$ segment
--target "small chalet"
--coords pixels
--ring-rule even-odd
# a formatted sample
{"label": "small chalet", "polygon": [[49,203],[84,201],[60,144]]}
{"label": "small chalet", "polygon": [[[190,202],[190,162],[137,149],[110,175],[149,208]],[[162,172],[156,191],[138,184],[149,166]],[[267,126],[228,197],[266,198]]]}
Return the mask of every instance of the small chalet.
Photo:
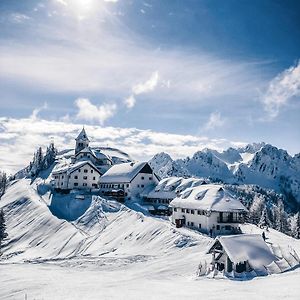
{"label": "small chalet", "polygon": [[97,188],[97,184],[101,175],[100,171],[98,169],[92,162],[88,161],[80,161],[71,165],[67,165],[63,167],[53,170],[52,175],[54,182],[54,188],[58,190],[85,189],[90,189]]}
{"label": "small chalet", "polygon": [[263,239],[261,235],[257,234],[239,234],[241,235],[225,236],[220,236],[216,238],[213,244],[207,252],[212,254],[212,271],[216,270],[221,271],[226,275],[226,273],[233,273],[254,272],[253,276],[260,275],[267,275],[267,266],[277,262],[278,258],[273,254],[268,246]]}
{"label": "small chalet", "polygon": [[115,197],[120,200],[129,200],[133,197],[139,196],[145,188],[153,187],[157,184],[159,180],[157,176],[147,162],[132,162],[119,164],[113,166],[99,179],[99,183],[100,193],[107,196],[111,196]]}
{"label": "small chalet", "polygon": [[172,208],[172,222],[178,227],[186,226],[209,234],[212,236],[223,234],[238,233],[240,232],[239,224],[244,223],[245,217],[247,210],[242,203],[221,185],[209,184],[204,184],[199,186],[189,188],[185,190],[173,200],[170,204]]}

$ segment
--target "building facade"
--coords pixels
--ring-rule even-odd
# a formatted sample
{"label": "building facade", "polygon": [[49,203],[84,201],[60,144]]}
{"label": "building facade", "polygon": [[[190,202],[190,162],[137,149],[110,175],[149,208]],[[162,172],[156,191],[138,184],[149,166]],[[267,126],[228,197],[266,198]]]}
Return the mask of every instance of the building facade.
{"label": "building facade", "polygon": [[170,204],[172,208],[172,223],[179,227],[185,226],[215,236],[221,234],[240,233],[239,225],[245,221],[245,215],[248,211],[241,202],[234,197],[220,185],[209,184],[205,184],[196,187],[187,189],[173,200]]}
{"label": "building facade", "polygon": [[140,196],[144,189],[149,188],[149,186],[153,187],[157,184],[159,180],[157,176],[147,162],[133,162],[129,163],[124,163],[115,165],[110,168],[99,180],[99,185],[100,193],[105,196],[119,196],[119,200],[130,200],[135,197],[140,197]]}
{"label": "building facade", "polygon": [[64,167],[57,169],[52,172],[53,184],[54,188],[58,190],[84,189],[93,189],[98,188],[98,182],[101,175],[100,171],[98,170],[96,166],[89,161],[83,161],[74,164],[71,166]]}

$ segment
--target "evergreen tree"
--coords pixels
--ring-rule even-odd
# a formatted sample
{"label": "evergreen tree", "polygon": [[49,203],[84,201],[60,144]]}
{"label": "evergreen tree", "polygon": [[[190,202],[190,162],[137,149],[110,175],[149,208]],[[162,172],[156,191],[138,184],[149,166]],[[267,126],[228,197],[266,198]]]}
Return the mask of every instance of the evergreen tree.
{"label": "evergreen tree", "polygon": [[7,180],[7,176],[5,172],[1,172],[0,170],[0,198],[2,197],[6,190]]}
{"label": "evergreen tree", "polygon": [[288,234],[290,230],[289,229],[287,214],[284,210],[284,206],[282,201],[281,198],[278,202],[277,206],[274,206],[273,214],[274,218],[274,223],[275,221],[274,228],[277,230],[284,233]]}
{"label": "evergreen tree", "polygon": [[300,239],[300,214],[298,211],[298,213],[294,215],[291,219],[291,235],[295,238]]}
{"label": "evergreen tree", "polygon": [[269,228],[271,225],[270,219],[269,219],[267,210],[266,206],[265,206],[262,212],[262,214],[260,220],[258,224],[259,227],[264,228]]}
{"label": "evergreen tree", "polygon": [[264,197],[260,195],[255,195],[255,196],[249,210],[248,221],[254,224],[258,224],[260,221],[263,209],[264,209],[265,205],[264,203],[265,201]]}
{"label": "evergreen tree", "polygon": [[1,250],[2,241],[8,236],[6,232],[6,226],[5,221],[4,214],[3,210],[0,210],[0,248]]}

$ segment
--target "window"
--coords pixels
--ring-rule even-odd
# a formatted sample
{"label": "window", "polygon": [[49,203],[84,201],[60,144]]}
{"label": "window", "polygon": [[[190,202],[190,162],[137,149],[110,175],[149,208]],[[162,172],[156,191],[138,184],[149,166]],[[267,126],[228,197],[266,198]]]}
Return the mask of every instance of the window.
{"label": "window", "polygon": [[177,208],[175,206],[174,208],[174,212],[177,212]]}
{"label": "window", "polygon": [[142,183],[141,187],[144,188],[144,185]]}
{"label": "window", "polygon": [[193,228],[194,225],[194,222],[190,222],[190,224]]}
{"label": "window", "polygon": [[93,183],[92,186],[96,188],[97,186],[97,184]]}
{"label": "window", "polygon": [[63,182],[61,182],[61,185],[63,185]]}
{"label": "window", "polygon": [[217,225],[216,228],[218,230],[220,230],[220,225]]}
{"label": "window", "polygon": [[93,180],[96,180],[96,177],[93,177]]}
{"label": "window", "polygon": [[86,180],[87,180],[87,176],[83,176],[83,179]]}
{"label": "window", "polygon": [[75,181],[74,186],[78,186],[78,183],[76,182]]}
{"label": "window", "polygon": [[197,212],[198,215],[201,215],[201,211],[199,209]]}
{"label": "window", "polygon": [[87,183],[83,183],[83,186],[87,186]]}
{"label": "window", "polygon": [[138,183],[137,187],[139,188],[140,186]]}
{"label": "window", "polygon": [[84,173],[88,173],[88,170],[86,169],[84,169]]}
{"label": "window", "polygon": [[199,224],[199,229],[201,229],[201,224]]}
{"label": "window", "polygon": [[185,209],[183,208],[181,209],[182,213],[185,213]]}
{"label": "window", "polygon": [[126,187],[129,187],[129,184],[126,184]]}
{"label": "window", "polygon": [[187,225],[190,226],[190,222],[188,220]]}
{"label": "window", "polygon": [[91,173],[95,172],[93,171],[95,170],[91,169]]}
{"label": "window", "polygon": [[81,172],[81,169],[79,167],[78,172]]}
{"label": "window", "polygon": [[64,178],[63,174],[62,176],[62,180]]}
{"label": "window", "polygon": [[74,179],[78,179],[78,176],[76,175],[75,174]]}
{"label": "window", "polygon": [[142,175],[141,179],[144,180],[144,177]]}
{"label": "window", "polygon": [[191,214],[194,214],[194,210],[191,210]]}
{"label": "window", "polygon": [[231,226],[230,225],[226,225],[225,228],[225,230],[231,230]]}
{"label": "window", "polygon": [[149,180],[152,180],[152,177],[149,177]]}
{"label": "window", "polygon": [[188,209],[186,209],[186,213],[190,213],[190,210]]}

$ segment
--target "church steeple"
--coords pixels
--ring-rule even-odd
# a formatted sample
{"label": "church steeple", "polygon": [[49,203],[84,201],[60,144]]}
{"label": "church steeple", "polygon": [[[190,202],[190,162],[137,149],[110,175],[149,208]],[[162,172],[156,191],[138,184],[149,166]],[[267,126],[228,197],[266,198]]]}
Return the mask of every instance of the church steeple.
{"label": "church steeple", "polygon": [[89,146],[89,140],[87,135],[85,131],[85,128],[83,127],[82,131],[81,131],[76,139],[75,138],[76,142],[75,155],[83,149]]}

